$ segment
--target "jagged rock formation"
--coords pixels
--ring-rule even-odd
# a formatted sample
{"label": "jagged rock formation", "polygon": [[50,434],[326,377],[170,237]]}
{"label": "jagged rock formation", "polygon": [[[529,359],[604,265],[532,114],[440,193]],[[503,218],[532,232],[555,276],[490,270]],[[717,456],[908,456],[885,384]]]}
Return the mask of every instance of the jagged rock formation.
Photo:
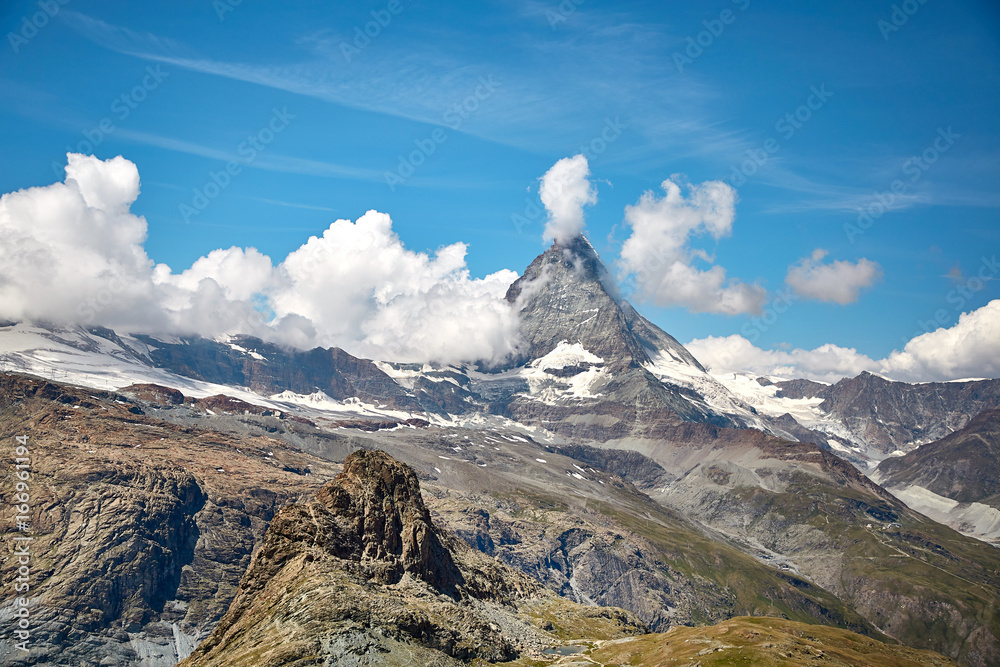
{"label": "jagged rock formation", "polygon": [[494,662],[515,659],[524,651],[538,652],[556,639],[532,617],[547,614],[563,627],[578,623],[602,626],[601,634],[613,637],[641,633],[645,628],[627,612],[611,609],[595,610],[560,602],[531,579],[481,555],[434,527],[413,471],[382,452],[359,450],[346,459],[343,471],[308,504],[286,507],[273,521],[241,584],[233,605],[215,631],[182,665],[193,667],[213,665],[265,667],[292,664],[453,664],[478,659]]}

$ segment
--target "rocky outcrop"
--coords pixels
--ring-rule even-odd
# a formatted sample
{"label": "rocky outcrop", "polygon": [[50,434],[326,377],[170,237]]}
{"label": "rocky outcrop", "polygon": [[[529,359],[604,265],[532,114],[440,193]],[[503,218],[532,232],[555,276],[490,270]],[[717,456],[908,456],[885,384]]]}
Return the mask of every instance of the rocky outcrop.
{"label": "rocky outcrop", "polygon": [[342,473],[320,491],[312,502],[283,509],[275,518],[259,551],[255,554],[231,608],[212,635],[182,665],[194,667],[213,665],[266,667],[290,664],[452,664],[479,659],[491,662],[513,660],[525,652],[537,653],[556,638],[540,626],[570,626],[575,622],[599,620],[602,635],[619,637],[644,632],[644,626],[623,610],[593,610],[560,601],[524,575],[480,554],[433,526],[414,472],[382,452],[361,450],[348,456]]}

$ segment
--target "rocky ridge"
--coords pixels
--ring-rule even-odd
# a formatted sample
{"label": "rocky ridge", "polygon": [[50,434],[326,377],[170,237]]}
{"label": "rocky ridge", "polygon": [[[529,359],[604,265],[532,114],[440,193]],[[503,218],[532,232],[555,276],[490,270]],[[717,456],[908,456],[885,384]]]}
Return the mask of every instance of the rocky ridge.
{"label": "rocky ridge", "polygon": [[[292,664],[454,664],[479,659],[491,662],[511,661],[528,652],[540,655],[542,649],[559,641],[552,631],[559,627],[585,627],[609,638],[643,633],[646,628],[629,613],[611,608],[594,609],[565,603],[524,575],[482,555],[435,527],[420,495],[419,483],[413,471],[382,452],[359,450],[345,460],[343,472],[323,488],[311,503],[286,507],[274,519],[242,582],[232,606],[212,635],[181,665],[196,667],[215,665],[265,667]],[[549,617],[542,629],[539,617]]]}

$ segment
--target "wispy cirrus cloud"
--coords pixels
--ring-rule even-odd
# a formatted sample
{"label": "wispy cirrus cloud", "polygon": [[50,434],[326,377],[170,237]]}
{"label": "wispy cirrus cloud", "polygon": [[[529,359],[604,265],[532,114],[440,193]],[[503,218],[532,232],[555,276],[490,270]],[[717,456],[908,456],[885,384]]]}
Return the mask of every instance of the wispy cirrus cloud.
{"label": "wispy cirrus cloud", "polygon": [[[383,180],[382,171],[276,154],[261,154],[252,161],[249,166],[270,171],[325,177],[334,177],[379,182]],[[116,134],[119,138],[136,143],[153,146],[176,152],[189,154],[225,162],[232,161],[242,162],[246,161],[234,151],[228,151],[180,139],[125,129],[119,129]]]}
{"label": "wispy cirrus cloud", "polygon": [[[534,151],[564,150],[567,142],[589,140],[607,116],[623,116],[630,132],[636,135],[635,158],[668,150],[682,156],[728,150],[742,143],[739,133],[710,120],[709,104],[720,99],[720,91],[691,79],[679,83],[654,55],[664,39],[663,27],[582,13],[571,25],[544,40],[531,39],[526,32],[497,36],[497,49],[482,49],[481,39],[457,33],[440,35],[434,48],[422,42],[420,50],[387,41],[365,51],[363,56],[345,64],[338,37],[320,31],[300,38],[295,45],[307,54],[301,61],[280,63],[235,62],[199,53],[177,40],[116,26],[78,12],[65,12],[65,21],[82,36],[110,50],[184,69],[301,95],[344,106],[435,125],[447,125],[445,114],[472,94],[484,75],[498,83],[498,91],[456,130],[492,142]],[[503,57],[485,56],[489,52],[503,53]]]}

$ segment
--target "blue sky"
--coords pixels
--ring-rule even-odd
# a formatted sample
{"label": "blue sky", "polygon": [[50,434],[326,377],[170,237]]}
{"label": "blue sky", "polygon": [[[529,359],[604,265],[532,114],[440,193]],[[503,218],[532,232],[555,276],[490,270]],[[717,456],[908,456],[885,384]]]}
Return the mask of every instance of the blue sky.
{"label": "blue sky", "polygon": [[[599,201],[586,209],[588,236],[612,266],[629,232],[623,225],[625,207],[676,173],[695,184],[727,177],[739,195],[729,236],[696,236],[690,243],[734,279],[766,288],[769,301],[784,288],[789,267],[823,248],[827,261],[877,262],[881,276],[848,304],[801,298],[763,327],[749,314],[712,314],[636,301],[639,309],[681,341],[756,332],[751,341],[761,349],[805,348],[832,343],[878,359],[901,347],[937,316],[934,326],[951,327],[961,315],[1000,297],[997,280],[979,281],[959,299],[954,294],[1000,249],[1000,10],[994,2],[791,2],[623,3],[583,2],[449,2],[263,3],[201,0],[164,3],[60,3],[57,16],[40,18],[38,2],[3,3],[0,87],[3,134],[0,193],[57,182],[68,151],[125,157],[137,165],[143,186],[132,211],[148,221],[147,254],[179,272],[215,248],[254,247],[277,262],[339,218],[354,220],[371,208],[392,215],[393,228],[408,249],[428,252],[459,241],[468,244],[467,265],[476,278],[507,268],[520,272],[544,247],[538,179],[558,160],[585,151]],[[202,210],[183,212],[228,161],[241,158],[240,169]],[[422,147],[427,155],[400,183],[399,159]],[[268,139],[247,163],[249,135]],[[878,212],[858,234],[859,208]],[[934,161],[907,162],[926,152]],[[880,199],[891,204],[887,212],[873,206]]]}

